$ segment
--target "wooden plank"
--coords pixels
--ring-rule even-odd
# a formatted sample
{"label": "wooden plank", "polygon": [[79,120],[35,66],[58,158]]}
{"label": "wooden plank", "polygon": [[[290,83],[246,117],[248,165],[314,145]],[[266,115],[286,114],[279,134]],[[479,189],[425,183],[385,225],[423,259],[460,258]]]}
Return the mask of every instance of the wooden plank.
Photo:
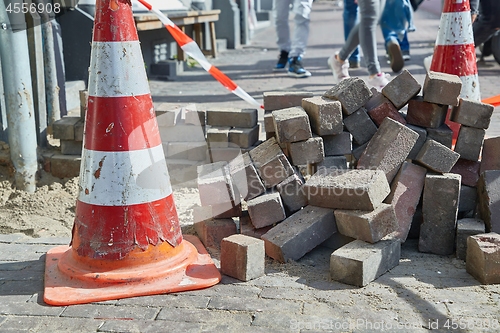
{"label": "wooden plank", "polygon": [[212,57],[215,58],[217,57],[217,48],[216,37],[215,26],[214,22],[210,22],[209,25],[210,33],[211,49],[212,53]]}
{"label": "wooden plank", "polygon": [[[192,11],[194,12],[189,12],[181,16],[168,16],[174,24],[178,26],[193,25],[191,24],[213,22],[218,21],[219,17],[220,10],[213,10],[211,11],[202,12],[202,14],[197,14],[201,12]],[[134,19],[136,23],[137,28],[139,31],[152,30],[163,28],[163,25],[159,19],[155,15],[145,14],[134,14]]]}
{"label": "wooden plank", "polygon": [[[221,10],[217,9],[218,10],[196,11],[192,11],[177,13],[173,13],[166,16],[185,33],[185,26],[193,25],[193,40],[197,43],[204,54],[209,54],[215,58],[217,54],[216,46],[215,27],[214,22],[218,21]],[[153,30],[165,28],[159,19],[155,15],[147,14],[134,14],[134,18],[138,32],[139,31]],[[209,23],[210,42],[212,46],[212,50],[208,51],[203,48],[203,33],[202,24],[205,23]],[[186,57],[182,49],[177,45],[177,60],[181,61],[185,61]]]}
{"label": "wooden plank", "polygon": [[144,31],[151,30],[160,29],[164,28],[164,25],[160,22],[162,21],[150,21],[146,22],[140,22],[136,24],[136,27],[138,31]]}

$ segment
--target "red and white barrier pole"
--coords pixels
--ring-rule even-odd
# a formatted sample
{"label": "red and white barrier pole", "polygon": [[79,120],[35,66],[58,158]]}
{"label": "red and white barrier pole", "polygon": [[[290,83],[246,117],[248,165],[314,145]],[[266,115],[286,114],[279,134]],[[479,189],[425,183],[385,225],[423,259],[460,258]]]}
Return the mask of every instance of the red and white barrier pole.
{"label": "red and white barrier pole", "polygon": [[147,2],[143,0],[137,0],[145,7],[156,15],[179,45],[183,51],[194,59],[221,84],[233,93],[255,107],[263,109],[263,106],[247,93],[216,67],[209,63],[205,56],[197,44],[171,21],[167,16]]}

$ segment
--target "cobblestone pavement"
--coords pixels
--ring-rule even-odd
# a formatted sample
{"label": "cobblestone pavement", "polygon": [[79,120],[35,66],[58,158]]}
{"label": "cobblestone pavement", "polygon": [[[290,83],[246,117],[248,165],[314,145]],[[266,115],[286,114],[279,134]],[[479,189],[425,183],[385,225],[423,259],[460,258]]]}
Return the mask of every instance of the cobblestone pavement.
{"label": "cobblestone pavement", "polygon": [[[81,305],[58,307],[49,306],[43,303],[43,278],[45,253],[54,246],[68,243],[70,239],[50,238],[31,238],[22,234],[0,235],[0,332],[272,332],[359,332],[390,331],[421,332],[430,330],[461,332],[499,332],[500,285],[482,286],[466,272],[464,262],[453,257],[418,253],[416,240],[410,240],[403,244],[400,265],[362,289],[330,281],[329,276],[329,257],[331,250],[320,246],[297,262],[282,264],[266,260],[266,276],[247,282],[241,282],[225,276],[220,284],[204,290],[174,294],[140,297]],[[316,2],[313,7],[310,43],[304,63],[314,76],[307,79],[295,79],[270,71],[278,54],[274,41],[275,35],[271,25],[255,33],[252,45],[223,53],[212,62],[256,99],[262,101],[262,92],[274,90],[302,90],[320,94],[332,87],[332,75],[326,64],[327,57],[342,44],[342,13],[330,2]],[[177,81],[150,81],[155,103],[165,102],[182,105],[196,103],[201,108],[218,105],[244,107],[248,106],[219,85],[200,68],[187,69]],[[417,32],[410,34],[412,60],[405,67],[422,83],[424,77],[423,58],[431,54],[440,18],[423,10],[416,11]],[[490,58],[478,66],[482,98],[500,94],[499,74],[500,66]],[[499,132],[497,107],[488,135],[493,136]],[[350,73],[367,78],[366,70],[360,69]],[[380,59],[384,59],[382,46],[379,42]],[[383,70],[390,72],[388,65],[384,63]],[[212,253],[217,264],[218,254]]]}

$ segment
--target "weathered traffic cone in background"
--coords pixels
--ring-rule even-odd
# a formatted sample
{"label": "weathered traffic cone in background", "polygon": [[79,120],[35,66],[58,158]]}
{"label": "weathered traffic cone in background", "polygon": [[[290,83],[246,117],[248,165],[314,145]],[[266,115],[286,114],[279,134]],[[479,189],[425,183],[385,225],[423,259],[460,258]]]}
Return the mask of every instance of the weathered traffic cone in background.
{"label": "weathered traffic cone in background", "polygon": [[46,264],[44,301],[52,305],[69,305],[129,297],[199,289],[217,284],[222,277],[199,240],[195,237],[189,237],[190,241],[183,239],[174,202],[167,168],[130,3],[125,0],[97,0],[90,66],[88,108],[85,125],[85,133],[79,182],[80,189],[77,201],[71,246],[58,246],[47,253]]}
{"label": "weathered traffic cone in background", "polygon": [[[430,71],[440,72],[459,76],[462,82],[462,87],[460,97],[477,101],[481,101],[480,94],[480,90],[477,67],[469,0],[445,0],[440,21],[440,25],[430,68]],[[454,132],[453,139],[455,141],[457,137],[460,125],[449,120],[450,111],[448,114],[446,122]]]}

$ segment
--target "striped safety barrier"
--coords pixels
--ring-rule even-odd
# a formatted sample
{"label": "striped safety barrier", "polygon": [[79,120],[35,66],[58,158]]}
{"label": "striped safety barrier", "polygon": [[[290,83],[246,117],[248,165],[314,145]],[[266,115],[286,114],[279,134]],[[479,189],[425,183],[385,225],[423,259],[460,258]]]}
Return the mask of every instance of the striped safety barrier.
{"label": "striped safety barrier", "polygon": [[173,23],[167,16],[147,2],[143,0],[137,0],[145,7],[156,15],[185,53],[192,57],[195,60],[210,74],[226,88],[239,97],[255,107],[263,109],[263,105],[260,104],[227,76],[216,67],[209,63],[202,51],[193,39],[188,36]]}

